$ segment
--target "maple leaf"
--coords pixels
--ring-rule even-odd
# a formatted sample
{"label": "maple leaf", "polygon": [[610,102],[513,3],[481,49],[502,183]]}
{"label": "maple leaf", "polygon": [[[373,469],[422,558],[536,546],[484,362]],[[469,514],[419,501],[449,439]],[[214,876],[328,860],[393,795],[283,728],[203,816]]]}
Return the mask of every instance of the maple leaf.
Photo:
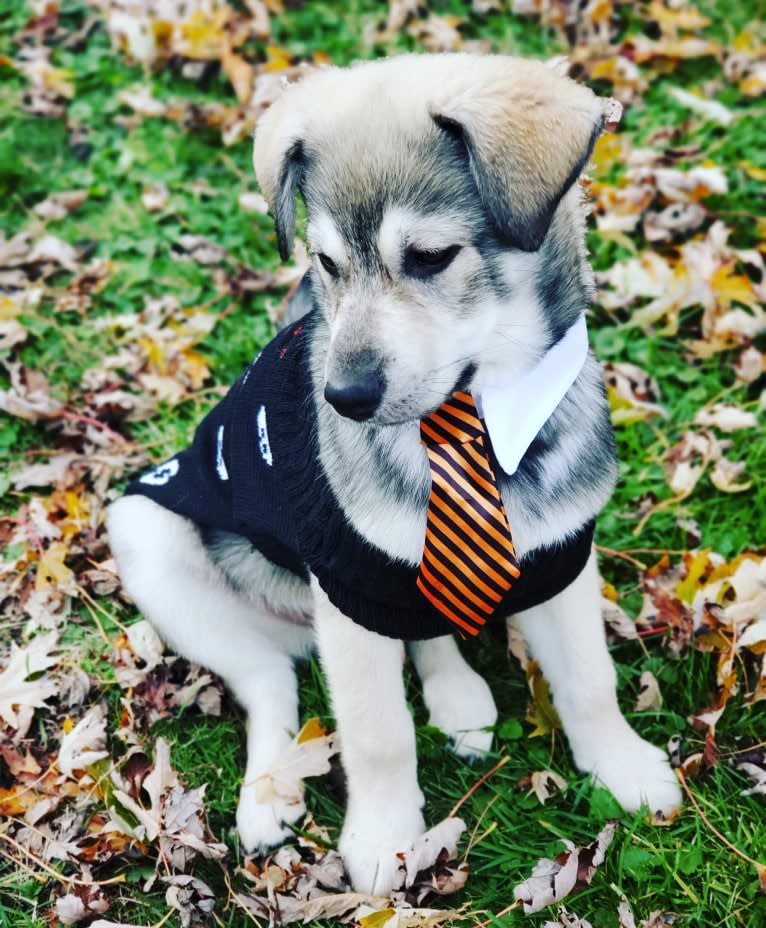
{"label": "maple leaf", "polygon": [[45,635],[36,636],[26,647],[20,647],[12,641],[9,661],[0,674],[0,717],[15,729],[20,737],[26,733],[33,716],[33,710],[44,706],[48,700],[58,693],[58,685],[43,672],[58,663],[59,657],[49,653],[57,647],[58,633],[53,631]]}

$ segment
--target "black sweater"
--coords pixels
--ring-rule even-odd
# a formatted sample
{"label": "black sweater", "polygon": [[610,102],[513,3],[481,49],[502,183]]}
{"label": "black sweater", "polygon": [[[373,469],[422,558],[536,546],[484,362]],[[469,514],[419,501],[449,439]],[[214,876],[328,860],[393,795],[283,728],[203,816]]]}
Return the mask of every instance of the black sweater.
{"label": "black sweater", "polygon": [[[245,535],[270,561],[307,579],[310,570],[335,606],[361,626],[387,636],[407,640],[419,640],[454,633],[455,626],[432,606],[416,588],[417,568],[393,559],[369,543],[350,525],[332,490],[319,458],[316,431],[316,403],[325,401],[314,396],[309,363],[312,313],[282,332],[256,358],[218,406],[199,424],[192,446],[129,484],[126,493],[143,495],[204,527]],[[521,562],[522,573],[496,611],[497,620],[546,601],[565,589],[583,569],[590,553],[594,524],[591,520],[564,544],[532,551]]]}

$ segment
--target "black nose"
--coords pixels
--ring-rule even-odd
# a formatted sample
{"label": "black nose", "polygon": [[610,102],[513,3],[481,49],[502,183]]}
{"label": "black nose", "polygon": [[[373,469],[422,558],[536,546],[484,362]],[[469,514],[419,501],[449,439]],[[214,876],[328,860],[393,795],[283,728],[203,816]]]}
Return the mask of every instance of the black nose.
{"label": "black nose", "polygon": [[359,421],[365,420],[371,417],[379,405],[384,391],[385,382],[381,372],[374,371],[361,375],[351,382],[340,385],[334,385],[328,382],[324,392],[325,398],[341,415]]}

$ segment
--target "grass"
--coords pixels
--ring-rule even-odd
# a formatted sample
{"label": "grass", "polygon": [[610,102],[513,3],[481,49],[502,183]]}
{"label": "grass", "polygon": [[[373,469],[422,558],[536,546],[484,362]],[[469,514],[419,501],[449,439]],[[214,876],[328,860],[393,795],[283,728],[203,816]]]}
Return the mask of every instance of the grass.
{"label": "grass", "polygon": [[[146,79],[140,68],[126,64],[98,25],[80,51],[56,50],[55,63],[74,74],[75,92],[68,119],[84,126],[87,150],[72,145],[62,120],[29,116],[19,107],[26,82],[11,68],[0,63],[0,194],[6,231],[42,230],[30,208],[54,190],[88,189],[86,205],[47,229],[69,242],[88,242],[115,270],[88,314],[55,312],[49,299],[22,319],[33,336],[18,353],[23,363],[46,372],[56,396],[76,398],[84,372],[118,347],[118,338],[97,325],[103,317],[138,311],[147,297],[172,293],[186,306],[205,304],[218,295],[208,270],[176,260],[170,247],[180,233],[203,234],[226,248],[233,260],[258,269],[278,266],[272,222],[237,209],[238,193],[253,188],[248,141],[224,149],[216,132],[186,130],[174,123],[148,118],[129,128],[118,120],[130,113],[117,99],[120,90]],[[461,813],[480,836],[470,851],[471,875],[466,892],[449,903],[467,902],[484,919],[509,904],[514,883],[527,876],[538,857],[559,854],[562,838],[588,843],[608,817],[617,817],[622,827],[607,860],[590,887],[568,901],[568,907],[601,928],[613,928],[620,898],[628,897],[638,919],[657,909],[673,915],[677,926],[759,928],[766,923],[766,897],[758,894],[754,871],[715,838],[688,804],[673,826],[661,829],[621,812],[610,796],[576,773],[561,738],[530,738],[523,719],[529,695],[522,674],[497,639],[467,643],[468,658],[489,680],[501,712],[494,752],[511,760],[465,803]],[[756,406],[757,392],[734,384],[729,357],[688,364],[678,340],[699,333],[699,314],[687,313],[678,337],[629,329],[596,311],[591,338],[602,359],[637,362],[658,380],[669,416],[660,426],[638,423],[618,429],[621,483],[599,525],[598,542],[611,549],[682,550],[687,546],[679,515],[698,520],[704,543],[727,557],[766,540],[766,482],[756,479],[748,493],[722,495],[705,478],[690,499],[656,514],[636,536],[636,500],[643,495],[670,496],[660,458],[665,445],[679,438],[699,407],[726,391],[728,398]],[[669,84],[697,88],[720,75],[720,65],[711,58],[684,63],[653,82],[644,98],[627,113],[624,129],[641,145],[662,126],[678,127],[674,145],[692,144],[726,170],[731,190],[706,202],[712,212],[725,218],[738,247],[755,247],[759,234],[751,216],[760,186],[737,166],[743,161],[766,167],[762,108],[725,130],[690,118],[666,96]],[[699,735],[685,722],[689,713],[711,702],[716,688],[712,655],[695,652],[672,662],[654,642],[645,649],[628,642],[615,647],[623,708],[640,733],[658,745],[680,733],[686,754],[699,747]],[[171,743],[173,763],[190,786],[206,783],[210,826],[232,847],[231,871],[240,857],[232,827],[243,754],[242,719],[230,704],[221,720],[185,714],[154,727]],[[747,711],[735,696],[717,727],[722,763],[691,784],[710,820],[734,844],[755,858],[766,851],[766,822],[762,796],[741,797],[747,778],[732,767],[728,754],[766,738],[763,705]],[[295,3],[273,21],[272,41],[302,58],[325,52],[335,64],[419,45],[407,35],[381,45],[373,28],[382,12],[373,0]],[[442,817],[494,761],[474,768],[447,752],[443,735],[429,727],[417,684],[410,679],[408,690],[417,727],[419,760],[429,821]],[[217,385],[229,384],[271,334],[265,307],[282,296],[274,292],[239,299],[201,346]],[[531,18],[477,15],[464,0],[432,3],[435,12],[462,16],[468,39],[487,38],[495,51],[542,55],[558,51],[556,38]],[[49,923],[50,887],[0,861],[0,927],[37,928]],[[213,397],[208,391],[133,429],[133,437],[159,459],[184,444]],[[75,615],[67,632],[116,714],[119,695],[89,614]],[[141,892],[139,867],[133,869],[108,917],[146,925],[158,923],[166,913],[163,891]],[[0,452],[12,464],[49,444],[49,435],[41,426],[0,414]],[[309,803],[317,820],[336,835],[342,821],[343,779],[338,772],[309,784]],[[548,767],[566,776],[570,790],[543,807],[516,784],[533,770]],[[300,668],[303,713],[331,722],[326,690],[316,661]],[[756,0],[749,0],[732,11],[710,5],[711,33],[727,41],[758,13]],[[732,457],[743,457],[751,477],[766,472],[766,436],[752,431],[735,435]],[[664,709],[656,713],[632,713],[640,672],[652,669],[663,687]],[[13,36],[29,17],[23,5],[0,0],[0,55],[16,56]],[[148,78],[159,98],[201,94],[196,85],[168,68]],[[140,203],[142,188],[162,181],[170,190],[170,207],[161,214],[149,214]],[[608,268],[621,254],[591,230],[588,241],[596,268]],[[620,561],[606,558],[602,564],[606,578],[628,593],[636,575]],[[201,95],[231,101],[225,78],[213,73]],[[89,11],[75,0],[66,4],[61,19],[72,28],[81,25]],[[227,894],[219,870],[204,866],[198,871],[224,900]],[[243,926],[245,915],[218,905],[219,925]],[[514,911],[497,924],[543,924],[544,913],[528,919]],[[0,512],[14,513],[25,496],[6,492],[0,502]],[[733,87],[719,95],[728,106],[745,105]]]}

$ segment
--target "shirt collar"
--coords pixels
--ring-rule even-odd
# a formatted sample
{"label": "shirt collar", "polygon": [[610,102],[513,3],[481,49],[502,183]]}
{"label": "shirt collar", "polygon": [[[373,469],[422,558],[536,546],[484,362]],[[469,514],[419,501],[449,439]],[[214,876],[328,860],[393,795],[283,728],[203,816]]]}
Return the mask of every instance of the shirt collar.
{"label": "shirt collar", "polygon": [[509,475],[514,474],[531,443],[569,390],[582,369],[588,354],[588,342],[585,315],[581,314],[558,342],[553,345],[534,366],[515,375],[512,379],[486,387],[475,397],[478,409],[485,422],[495,455],[504,472]]}

